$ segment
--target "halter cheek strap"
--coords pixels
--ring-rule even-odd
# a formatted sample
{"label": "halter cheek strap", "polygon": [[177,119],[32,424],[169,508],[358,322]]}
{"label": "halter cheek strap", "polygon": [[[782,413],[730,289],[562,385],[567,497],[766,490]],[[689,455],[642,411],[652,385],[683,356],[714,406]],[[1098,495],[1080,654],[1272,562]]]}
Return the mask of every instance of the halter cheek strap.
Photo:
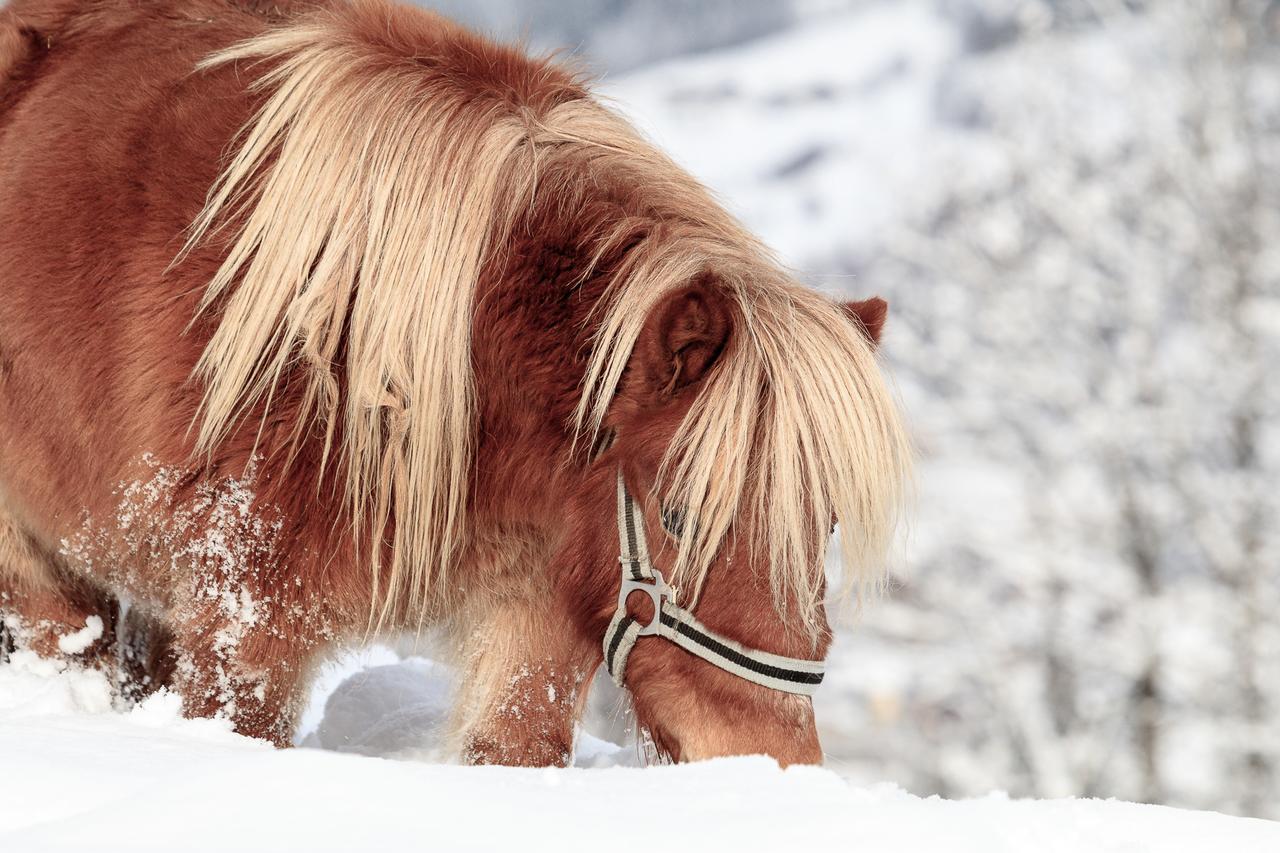
{"label": "halter cheek strap", "polygon": [[[622,579],[617,609],[604,636],[605,665],[617,685],[623,687],[627,660],[640,636],[661,636],[717,667],[756,684],[788,693],[812,695],[823,679],[825,664],[821,661],[791,658],[748,648],[707,628],[688,611],[675,604],[673,592],[651,562],[645,537],[643,519],[619,472],[617,482],[617,517],[621,549],[620,560]],[[649,596],[654,606],[652,619],[645,625],[627,613],[626,601],[631,592],[641,592]]]}

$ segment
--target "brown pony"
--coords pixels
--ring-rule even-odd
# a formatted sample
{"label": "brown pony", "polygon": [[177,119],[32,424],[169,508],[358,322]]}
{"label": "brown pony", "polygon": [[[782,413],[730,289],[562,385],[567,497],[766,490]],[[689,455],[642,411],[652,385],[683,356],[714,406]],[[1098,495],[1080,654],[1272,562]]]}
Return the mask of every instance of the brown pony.
{"label": "brown pony", "polygon": [[[886,309],[878,299],[842,307],[797,284],[697,183],[596,101],[563,67],[484,40],[432,14],[375,0],[16,0],[0,11],[0,604],[12,641],[40,653],[124,668],[140,691],[164,684],[181,693],[188,715],[226,715],[240,732],[287,745],[309,667],[325,649],[387,631],[442,629],[462,677],[456,717],[457,749],[469,761],[557,765],[568,760],[575,721],[619,598],[618,475],[634,496],[653,561],[706,630],[770,654],[821,660],[829,643],[822,567],[833,520],[839,520],[846,577],[874,582],[896,522],[910,455],[873,351]],[[677,759],[762,751],[785,762],[821,760],[809,698],[749,682],[657,637],[640,637],[624,676],[642,725],[662,752]],[[656,618],[645,595],[623,605],[638,622]],[[674,509],[686,523],[665,531],[660,516]],[[130,624],[148,637],[116,648]]]}

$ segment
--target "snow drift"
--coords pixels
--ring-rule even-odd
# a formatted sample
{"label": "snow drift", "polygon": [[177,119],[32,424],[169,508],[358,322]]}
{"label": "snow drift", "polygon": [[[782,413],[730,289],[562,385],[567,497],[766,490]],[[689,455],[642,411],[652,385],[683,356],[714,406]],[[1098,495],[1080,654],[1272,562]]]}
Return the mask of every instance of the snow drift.
{"label": "snow drift", "polygon": [[[1280,848],[1280,824],[1110,801],[1015,801],[999,793],[967,802],[916,798],[890,785],[856,788],[828,769],[799,767],[782,770],[769,759],[753,757],[641,769],[617,766],[630,752],[589,740],[577,760],[615,767],[536,770],[430,764],[307,748],[280,751],[230,732],[223,721],[182,719],[178,697],[162,693],[129,710],[114,709],[110,686],[100,673],[71,669],[19,652],[0,672],[0,848],[7,851],[106,850],[275,851],[551,849],[559,850],[697,850],[1018,851],[1273,851]],[[427,751],[447,687],[429,662],[408,661],[352,671],[310,714],[331,747],[360,734],[360,751],[399,753],[416,738]]]}

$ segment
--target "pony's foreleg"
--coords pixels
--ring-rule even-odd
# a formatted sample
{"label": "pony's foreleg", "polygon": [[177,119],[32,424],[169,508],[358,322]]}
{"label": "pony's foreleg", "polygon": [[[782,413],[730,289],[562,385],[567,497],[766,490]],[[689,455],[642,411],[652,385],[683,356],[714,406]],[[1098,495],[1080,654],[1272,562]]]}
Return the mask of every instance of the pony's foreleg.
{"label": "pony's foreleg", "polygon": [[229,719],[238,734],[269,741],[279,747],[290,747],[310,663],[330,636],[328,624],[316,614],[243,588],[232,595],[220,595],[186,604],[168,618],[174,652],[173,687],[182,696],[184,714],[189,717],[221,717]]}
{"label": "pony's foreleg", "polygon": [[531,766],[565,766],[572,758],[574,724],[582,712],[587,686],[600,657],[592,645],[579,638],[567,615],[559,612],[550,599],[497,599],[489,601],[481,608],[467,608],[469,618],[455,623],[454,634],[460,680],[454,725],[455,748],[467,763]]}
{"label": "pony's foreleg", "polygon": [[121,611],[117,624],[117,640],[121,695],[129,701],[140,701],[161,688],[171,686],[175,660],[171,634],[168,628],[156,614],[142,607],[132,606]]}
{"label": "pony's foreleg", "polygon": [[0,619],[8,636],[3,645],[32,651],[44,658],[71,660],[93,666],[107,665],[112,662],[116,610],[113,598],[87,582],[70,575],[36,544],[8,517],[0,514]]}

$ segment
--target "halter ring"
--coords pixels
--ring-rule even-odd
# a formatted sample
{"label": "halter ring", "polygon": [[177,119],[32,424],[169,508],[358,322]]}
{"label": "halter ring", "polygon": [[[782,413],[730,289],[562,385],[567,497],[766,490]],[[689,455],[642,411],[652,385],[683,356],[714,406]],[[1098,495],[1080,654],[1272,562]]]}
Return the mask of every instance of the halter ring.
{"label": "halter ring", "polygon": [[664,600],[673,600],[672,589],[665,581],[660,571],[652,568],[653,580],[634,580],[623,577],[618,600],[618,609],[623,612],[627,612],[627,600],[632,592],[640,591],[649,597],[653,605],[653,615],[650,622],[639,629],[637,636],[658,635],[663,604]]}

